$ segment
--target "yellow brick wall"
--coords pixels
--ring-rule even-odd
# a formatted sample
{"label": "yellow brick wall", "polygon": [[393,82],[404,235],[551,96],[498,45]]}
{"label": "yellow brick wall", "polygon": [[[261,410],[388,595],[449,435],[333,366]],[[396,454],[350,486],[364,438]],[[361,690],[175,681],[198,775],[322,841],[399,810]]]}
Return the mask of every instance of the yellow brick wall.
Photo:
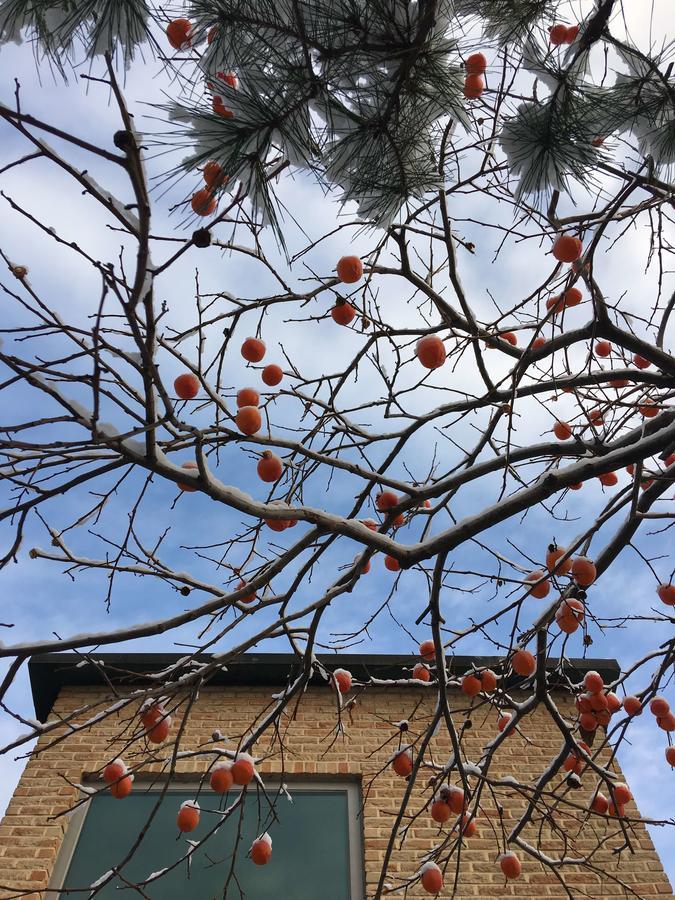
{"label": "yellow brick wall", "polygon": [[[77,783],[116,755],[115,736],[132,718],[124,713],[92,728],[70,735],[48,748],[53,736],[40,739],[36,754],[29,762],[0,827],[0,883],[3,899],[18,895],[37,897],[46,886],[68,819],[50,819],[73,803],[78,791],[67,782]],[[286,720],[284,771],[290,774],[347,774],[361,778],[364,791],[397,744],[393,742],[370,757],[371,752],[396,731],[389,723],[410,717],[421,695],[426,699],[410,723],[414,734],[416,721],[422,724],[433,711],[433,692],[422,689],[380,688],[367,690],[344,720],[347,734],[328,748],[335,723],[335,697],[326,688],[312,688],[305,694],[294,718]],[[570,897],[551,873],[521,851],[523,878],[506,886],[497,865],[499,816],[487,790],[476,833],[462,849],[459,888],[452,894],[452,865],[441,897],[492,899],[503,894],[509,897]],[[593,859],[595,867],[608,869],[630,887],[629,892],[614,881],[580,869],[566,868],[566,881],[574,898],[674,897],[646,829],[639,824],[631,826],[631,842],[636,854],[624,852],[618,860],[611,850],[622,842],[615,823],[610,830],[616,834]],[[247,731],[256,709],[262,710],[270,701],[274,688],[205,688],[193,706],[180,749],[194,749],[208,743],[215,728],[232,739]],[[522,736],[514,735],[500,749],[491,773],[495,777],[514,776],[526,783],[540,774],[562,743],[544,711],[537,711],[527,719]],[[372,897],[394,815],[406,784],[388,769],[371,784],[363,822],[367,897]],[[403,849],[393,853],[389,882],[416,871],[420,854],[438,839],[438,829],[426,811],[416,820]],[[569,855],[594,848],[598,836],[609,833],[604,822],[579,831],[583,813],[559,817],[567,832]],[[468,760],[478,761],[483,745],[495,735],[496,714],[477,711],[463,741]],[[107,698],[102,688],[71,687],[62,689],[54,711],[60,714]],[[513,789],[501,788],[499,796],[507,831],[525,801]],[[554,853],[561,839],[540,828],[524,832],[527,838]],[[431,743],[431,758],[442,765],[449,756],[449,742],[442,732]],[[418,779],[410,811],[415,813],[426,799],[427,772]],[[207,768],[209,756],[179,762],[178,771],[201,773]],[[585,775],[583,788],[568,794],[580,806],[587,802],[594,780]],[[262,763],[261,774],[283,771],[279,756]],[[416,886],[406,894],[410,898],[428,896]],[[270,749],[266,738],[255,749],[260,756]],[[561,696],[558,703],[563,714],[572,714]],[[126,750],[124,758],[133,765],[133,752]],[[452,701],[464,707],[465,698],[454,696]],[[633,803],[628,806],[632,817],[638,814]],[[176,734],[177,721],[175,717],[171,734]],[[161,770],[159,762],[151,770]]]}

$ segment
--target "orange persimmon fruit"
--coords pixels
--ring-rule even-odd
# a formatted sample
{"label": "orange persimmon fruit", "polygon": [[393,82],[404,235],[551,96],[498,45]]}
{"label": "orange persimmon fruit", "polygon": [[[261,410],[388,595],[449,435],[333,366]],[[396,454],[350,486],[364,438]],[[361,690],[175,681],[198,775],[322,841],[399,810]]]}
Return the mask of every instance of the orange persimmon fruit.
{"label": "orange persimmon fruit", "polygon": [[417,663],[414,667],[412,673],[412,678],[426,683],[430,681],[431,677],[430,671],[427,666],[421,663]]}
{"label": "orange persimmon fruit", "polygon": [[426,661],[433,661],[435,658],[435,649],[434,640],[428,639],[419,644],[419,655]]}
{"label": "orange persimmon fruit", "polygon": [[257,473],[259,477],[263,482],[270,483],[276,482],[280,478],[283,471],[283,461],[275,454],[269,450],[265,450],[262,455],[257,465]]}
{"label": "orange persimmon fruit", "polygon": [[394,772],[400,777],[406,777],[411,774],[413,767],[412,752],[408,749],[400,752],[393,758],[392,765]]}
{"label": "orange persimmon fruit", "polygon": [[398,572],[400,569],[400,565],[398,561],[393,557],[387,554],[384,559],[384,564],[386,569],[393,572]]}
{"label": "orange persimmon fruit", "polygon": [[424,864],[421,870],[421,884],[425,891],[430,894],[437,894],[443,889],[443,876],[439,866],[430,861]]}
{"label": "orange persimmon fruit", "polygon": [[579,556],[573,560],[571,568],[571,573],[575,581],[582,587],[588,587],[593,584],[597,576],[597,571],[594,562],[587,557]]}
{"label": "orange persimmon fruit", "polygon": [[212,215],[216,208],[217,202],[210,189],[203,188],[194,193],[191,199],[191,208],[196,215],[204,217]]}
{"label": "orange persimmon fruit", "polygon": [[550,573],[554,572],[559,575],[564,575],[569,573],[572,567],[572,558],[569,557],[563,561],[561,561],[567,552],[567,548],[552,544],[548,548],[546,556],[546,564],[547,568]]}
{"label": "orange persimmon fruit", "polygon": [[212,100],[212,108],[214,113],[224,118],[234,118],[234,112],[230,108],[226,107],[221,97],[219,96],[214,96]]}
{"label": "orange persimmon fruit", "polygon": [[[177,485],[179,489],[183,492],[196,492],[198,489],[198,487],[188,483],[178,482]],[[187,461],[181,464],[181,468],[187,470],[198,470],[198,464],[193,461]]]}
{"label": "orange persimmon fruit", "polygon": [[399,498],[393,491],[385,490],[376,495],[375,505],[378,511],[382,513],[386,513],[393,508],[399,503]]}
{"label": "orange persimmon fruit", "polygon": [[555,437],[562,441],[567,440],[572,437],[573,432],[571,426],[567,422],[561,421],[557,421],[554,425],[553,430]]}
{"label": "orange persimmon fruit", "polygon": [[235,784],[242,786],[248,785],[253,780],[255,773],[255,767],[252,758],[247,754],[239,754],[231,766],[231,773]]}
{"label": "orange persimmon fruit", "polygon": [[195,830],[199,823],[200,817],[200,809],[196,801],[185,801],[181,806],[177,815],[177,826],[179,830],[184,833],[189,833]]}
{"label": "orange persimmon fruit", "polygon": [[446,802],[442,800],[436,800],[431,804],[430,813],[433,820],[441,824],[447,822],[452,815],[452,811]]}
{"label": "orange persimmon fruit", "polygon": [[174,389],[176,394],[180,399],[185,400],[194,399],[199,392],[200,386],[199,379],[192,373],[185,373],[178,376],[174,382]]}
{"label": "orange persimmon fruit", "polygon": [[552,252],[556,260],[560,262],[571,263],[575,262],[580,258],[583,247],[581,240],[579,238],[569,235],[560,235],[553,244]]}
{"label": "orange persimmon fruit", "polygon": [[511,664],[514,671],[522,677],[528,677],[534,674],[536,670],[536,659],[529,651],[521,649],[515,652],[511,660]]}
{"label": "orange persimmon fruit", "polygon": [[363,264],[359,257],[354,255],[346,255],[339,259],[336,267],[337,275],[341,282],[348,284],[356,283],[363,276]]}
{"label": "orange persimmon fruit", "polygon": [[649,705],[650,711],[657,718],[665,716],[670,712],[670,707],[668,702],[664,697],[657,696],[651,700]]}
{"label": "orange persimmon fruit", "polygon": [[356,316],[356,312],[353,306],[349,303],[340,299],[331,310],[331,316],[336,323],[343,326],[347,326],[353,321]]}
{"label": "orange persimmon fruit", "polygon": [[592,695],[599,694],[604,690],[604,682],[601,676],[597,671],[591,670],[586,673],[583,682],[587,692]]}
{"label": "orange persimmon fruit", "polygon": [[572,287],[567,290],[564,295],[564,302],[566,307],[573,307],[581,303],[583,296],[581,290],[575,287]]}
{"label": "orange persimmon fruit", "polygon": [[481,674],[481,686],[483,691],[489,693],[495,690],[497,686],[497,676],[492,670],[486,669]]}
{"label": "orange persimmon fruit", "polygon": [[540,570],[535,570],[526,576],[525,583],[538,582],[527,592],[536,599],[543,599],[548,595],[551,586],[549,581],[547,579],[543,580],[544,576],[544,572]]}
{"label": "orange persimmon fruit", "polygon": [[253,388],[244,388],[237,392],[236,403],[238,408],[246,406],[252,406],[257,407],[260,399],[259,392]]}
{"label": "orange persimmon fruit", "polygon": [[222,166],[214,160],[210,160],[205,165],[203,171],[203,178],[207,188],[212,189],[222,186],[228,182],[228,177],[223,173]]}
{"label": "orange persimmon fruit", "polygon": [[642,703],[638,697],[630,695],[625,697],[623,700],[623,707],[626,713],[630,716],[640,715],[642,712]]}
{"label": "orange persimmon fruit", "polygon": [[192,23],[187,19],[183,18],[179,18],[169,22],[166,28],[166,34],[171,47],[176,50],[179,50],[190,45],[190,32],[192,28]]}
{"label": "orange persimmon fruit", "polygon": [[461,689],[463,693],[472,698],[478,695],[482,689],[482,684],[480,679],[471,673],[463,676],[461,683]]}
{"label": "orange persimmon fruit", "polygon": [[647,399],[637,407],[639,412],[644,418],[652,418],[658,415],[659,411],[659,407],[651,399]]}
{"label": "orange persimmon fruit", "polygon": [[498,720],[498,731],[503,732],[509,726],[513,718],[511,714],[502,714]]}
{"label": "orange persimmon fruit", "polygon": [[478,52],[470,55],[465,62],[465,69],[468,75],[481,75],[485,73],[487,66],[487,61],[485,56],[482,52]]}
{"label": "orange persimmon fruit", "polygon": [[165,716],[159,719],[154,725],[147,730],[146,734],[147,740],[152,743],[159,744],[163,742],[168,736],[171,724],[171,716]]}
{"label": "orange persimmon fruit", "polygon": [[133,778],[128,775],[114,783],[110,784],[110,792],[113,797],[117,799],[124,799],[131,793],[133,786]]}
{"label": "orange persimmon fruit", "polygon": [[517,878],[521,875],[522,868],[520,860],[514,852],[508,851],[500,856],[499,859],[500,868],[507,879],[512,880]]}
{"label": "orange persimmon fruit", "polygon": [[266,350],[265,344],[261,339],[254,337],[247,337],[242,344],[240,352],[243,358],[249,362],[254,363],[258,363],[264,358]]}
{"label": "orange persimmon fruit", "polygon": [[272,841],[267,833],[252,843],[250,851],[251,860],[258,866],[265,865],[269,862],[272,854]]}
{"label": "orange persimmon fruit", "polygon": [[238,409],[235,419],[236,424],[241,433],[248,436],[256,434],[262,428],[262,418],[259,409],[254,406],[245,406]]}
{"label": "orange persimmon fruit", "polygon": [[428,369],[436,369],[443,365],[446,359],[446,351],[442,340],[437,335],[428,335],[418,340],[415,349],[416,355],[422,366]]}
{"label": "orange persimmon fruit", "polygon": [[616,783],[613,790],[615,801],[620,805],[624,805],[630,801],[633,796],[628,786],[624,783]]}
{"label": "orange persimmon fruit", "polygon": [[558,46],[566,42],[568,27],[563,24],[556,24],[549,29],[549,37],[550,43],[554,46]]}
{"label": "orange persimmon fruit", "polygon": [[333,674],[337,687],[340,693],[346,693],[351,689],[352,683],[352,676],[350,672],[344,669],[336,669]]}
{"label": "orange persimmon fruit", "polygon": [[122,778],[127,772],[127,766],[121,758],[117,758],[107,765],[105,767],[102,774],[103,779],[108,785]]}
{"label": "orange persimmon fruit", "polygon": [[464,95],[467,99],[476,99],[481,96],[485,88],[485,81],[481,74],[468,74],[465,79],[463,91]]}
{"label": "orange persimmon fruit", "polygon": [[275,364],[270,364],[265,366],[262,372],[262,381],[269,386],[276,386],[283,380],[283,371],[279,365]]}
{"label": "orange persimmon fruit", "polygon": [[234,781],[231,770],[231,764],[227,763],[218,763],[212,770],[210,778],[210,784],[211,788],[215,793],[222,794],[227,793],[233,785]]}

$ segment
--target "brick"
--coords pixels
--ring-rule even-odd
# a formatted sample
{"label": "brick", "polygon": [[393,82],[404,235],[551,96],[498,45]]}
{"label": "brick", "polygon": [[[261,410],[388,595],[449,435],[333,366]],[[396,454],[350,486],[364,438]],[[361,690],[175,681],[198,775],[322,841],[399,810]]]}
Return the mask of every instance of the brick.
{"label": "brick", "polygon": [[[405,782],[386,764],[398,744],[392,723],[411,716],[421,696],[425,698],[414,719],[424,723],[433,712],[434,694],[423,695],[417,690],[378,688],[365,691],[344,723],[347,736],[335,738],[335,698],[328,689],[313,688],[305,694],[294,716],[287,716],[280,722],[285,751],[265,759],[261,773],[302,777],[358,777],[368,798],[363,817],[364,852],[368,898],[372,898]],[[50,819],[76,802],[77,794],[67,781],[80,782],[86,772],[96,771],[121,751],[111,742],[123,729],[127,740],[137,724],[135,705],[95,727],[70,735],[50,748],[48,735],[41,737],[0,826],[0,885],[36,898],[46,886],[68,819]],[[527,804],[517,790],[500,788],[501,817],[488,790],[483,793],[477,834],[462,847],[459,882],[453,894],[454,859],[446,872],[446,888],[442,895],[461,900],[491,900],[502,895],[514,898],[565,898],[569,896],[545,868],[521,852],[523,876],[507,886],[495,861],[501,849],[501,822],[508,832]],[[246,733],[255,715],[267,707],[276,688],[205,688],[199,694],[183,736],[181,749],[207,748],[214,728],[233,738]],[[610,850],[620,842],[615,823],[610,826],[615,836],[593,859],[598,866],[605,866],[640,896],[675,897],[633,803],[631,807],[631,839],[636,852],[616,857]],[[512,775],[523,781],[537,777],[560,748],[560,739],[545,712],[536,711],[522,726],[531,744],[516,735],[496,753],[490,775],[496,778]],[[417,873],[421,857],[439,840],[439,830],[424,807],[430,796],[426,783],[432,770],[426,770],[416,785],[408,812],[415,817],[402,848],[392,856],[388,881],[392,885]],[[566,851],[571,856],[595,849],[595,836],[578,831],[593,780],[584,776],[584,789],[564,795],[580,809],[558,808],[558,821],[570,841]],[[564,870],[573,897],[607,900],[628,894],[612,878],[603,879],[579,866]],[[463,744],[467,758],[478,762],[484,745],[495,736],[496,715],[477,711]],[[102,687],[64,687],[56,702],[58,713],[87,706],[103,708],[108,698]],[[553,855],[561,851],[561,837],[538,819],[525,829],[522,837]],[[204,773],[213,757],[206,755],[178,762],[178,773]],[[430,742],[435,764],[446,762],[452,748],[442,733]],[[574,712],[567,697],[555,697],[561,714],[571,718]],[[275,749],[266,735],[255,750],[262,755]],[[405,893],[407,900],[427,897],[416,884]],[[450,694],[451,708],[463,708],[466,699]],[[162,763],[156,763],[143,771],[162,772]],[[607,828],[601,820],[595,827],[602,836]],[[181,714],[177,714],[172,731],[175,736]],[[133,751],[124,751],[129,762]]]}

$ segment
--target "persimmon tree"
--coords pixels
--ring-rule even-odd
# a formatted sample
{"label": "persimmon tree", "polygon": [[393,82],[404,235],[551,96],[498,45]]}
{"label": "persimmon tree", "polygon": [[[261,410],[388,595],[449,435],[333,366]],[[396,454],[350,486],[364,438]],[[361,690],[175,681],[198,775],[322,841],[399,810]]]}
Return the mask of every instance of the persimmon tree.
{"label": "persimmon tree", "polygon": [[[644,708],[665,751],[662,778],[672,780],[674,716],[665,697],[675,658],[672,530],[675,462],[673,236],[675,98],[671,46],[639,46],[626,28],[621,0],[568,4],[547,0],[195,1],[171,13],[140,0],[44,2],[0,2],[1,39],[30,41],[37,62],[68,78],[63,97],[86,86],[89,103],[111,103],[120,124],[105,143],[30,113],[22,84],[3,98],[3,220],[27,222],[93,287],[85,310],[55,292],[38,254],[3,239],[3,397],[8,397],[2,430],[4,567],[51,561],[67,580],[99,584],[113,613],[120,590],[159,598],[151,621],[116,622],[108,629],[1,646],[4,698],[26,660],[38,651],[75,650],[87,659],[107,646],[140,648],[157,634],[184,647],[183,657],[146,688],[119,694],[113,708],[127,716],[124,759],[111,759],[101,774],[116,798],[126,798],[150,754],[173,773],[179,754],[201,757],[211,790],[255,789],[257,748],[279,752],[279,725],[319,671],[335,690],[335,740],[349,739],[342,712],[378,679],[361,683],[316,654],[367,646],[393,621],[403,647],[421,658],[399,677],[433,699],[433,715],[407,739],[392,726],[391,767],[404,780],[376,893],[452,890],[461,849],[480,824],[482,806],[514,788],[492,774],[494,759],[535,708],[547,710],[561,749],[531,782],[518,783],[525,811],[495,832],[495,863],[508,879],[538,861],[562,884],[571,865],[600,871],[592,853],[550,855],[538,823],[562,835],[564,816],[614,821],[613,849],[631,851],[630,793],[609,768]],[[290,650],[297,662],[286,687],[238,740],[183,751],[181,741],[197,693],[219,669],[256,647]],[[59,177],[90,204],[91,218],[76,233],[48,224],[33,198],[12,192],[12,178],[39,165],[39,178]],[[423,816],[443,824],[437,840],[401,882],[387,872],[393,851],[406,837],[411,801],[423,797]],[[622,659],[622,674],[610,685],[593,672],[576,684],[565,662],[586,652],[612,657],[618,628],[651,642],[649,652]],[[478,761],[465,754],[465,725],[478,709],[494,722],[494,738]],[[139,121],[129,106],[154,64],[167,97]],[[458,653],[499,655],[501,666],[452,675],[446,659]],[[602,586],[621,565],[635,574],[627,608]],[[192,524],[205,515],[222,522],[207,546],[192,539]],[[197,798],[176,811],[179,831],[191,832],[201,817]],[[578,717],[563,716],[550,695],[553,683],[577,699]],[[57,741],[61,720],[46,723],[4,748],[13,752],[38,734]],[[428,753],[438,727],[455,751],[445,766]],[[273,850],[265,833],[251,847],[252,862],[265,865]],[[112,713],[112,704],[72,712],[94,725]],[[193,301],[175,289],[186,269],[194,279]],[[377,583],[378,600],[342,610]],[[24,538],[40,527],[49,540],[27,550]],[[318,224],[305,214],[313,202],[330,214]],[[212,826],[240,813],[242,794]]]}

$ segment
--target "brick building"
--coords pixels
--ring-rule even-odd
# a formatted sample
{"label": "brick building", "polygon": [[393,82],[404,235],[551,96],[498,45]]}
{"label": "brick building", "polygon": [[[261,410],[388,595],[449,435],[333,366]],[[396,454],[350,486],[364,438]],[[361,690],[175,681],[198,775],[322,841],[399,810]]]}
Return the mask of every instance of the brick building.
{"label": "brick building", "polygon": [[[174,712],[170,738],[161,746],[130,739],[138,729],[138,702],[133,696],[158,672],[176,665],[178,656],[102,654],[93,665],[70,653],[34,658],[29,667],[37,718],[50,723],[69,717],[68,725],[46,730],[26,768],[0,828],[0,883],[3,897],[89,896],[88,885],[105,882],[97,897],[121,896],[119,888],[144,881],[141,891],[131,888],[128,896],[207,899],[224,896],[254,900],[360,900],[375,897],[383,857],[406,784],[387,764],[400,740],[412,741],[434,710],[435,688],[419,683],[376,683],[409,676],[410,657],[352,655],[325,658],[326,665],[349,669],[357,680],[372,680],[342,715],[345,734],[336,734],[336,694],[317,676],[284,718],[271,746],[266,736],[254,748],[266,791],[250,790],[234,815],[186,860],[189,838],[199,841],[222,820],[217,811],[243,798],[236,788],[223,798],[211,793],[204,774],[214,762],[214,748],[233,748],[288,682],[293,659],[277,655],[249,655],[221,670],[189,697],[190,713],[183,728],[181,706]],[[612,853],[624,840],[620,824],[602,818],[580,831],[593,782],[582,775],[579,789],[569,789],[570,807],[556,818],[564,834],[540,820],[528,827],[527,840],[555,856],[565,840],[567,857],[582,855],[607,838],[592,859],[592,868],[565,866],[566,889],[550,871],[522,851],[523,876],[506,884],[497,862],[501,834],[507,832],[526,801],[513,779],[527,782],[538,776],[561,749],[561,739],[546,712],[538,708],[498,751],[492,776],[502,787],[483,796],[476,835],[464,841],[460,854],[458,888],[453,894],[454,855],[441,896],[486,899],[498,896],[596,898],[674,896],[657,855],[632,801],[628,806],[630,842],[634,852]],[[386,883],[389,888],[417,872],[423,852],[437,842],[442,832],[425,809],[411,823],[403,847],[395,846]],[[496,733],[496,713],[487,703],[479,703],[462,738],[467,759],[476,761]],[[142,761],[131,795],[122,801],[112,798],[100,778],[101,768],[119,754],[133,767]],[[200,828],[177,839],[176,812],[184,800],[197,797],[201,808]],[[246,857],[251,839],[265,829],[273,838],[272,863],[258,868]],[[590,668],[599,669],[608,681],[618,673],[614,662],[572,661],[576,681]],[[443,765],[451,749],[443,728],[431,742],[429,759]],[[418,778],[408,811],[414,816],[429,800],[428,778]],[[567,694],[555,698],[562,716],[575,716]],[[460,673],[476,660],[454,659],[451,670]],[[415,883],[400,898],[429,896]],[[136,853],[128,853],[148,819],[150,824]],[[466,696],[453,691],[450,706],[466,706]],[[97,723],[95,717],[116,702],[118,711]],[[130,856],[119,877],[110,870]],[[403,719],[409,722],[408,734],[398,731]],[[167,867],[165,878],[153,877]]]}

